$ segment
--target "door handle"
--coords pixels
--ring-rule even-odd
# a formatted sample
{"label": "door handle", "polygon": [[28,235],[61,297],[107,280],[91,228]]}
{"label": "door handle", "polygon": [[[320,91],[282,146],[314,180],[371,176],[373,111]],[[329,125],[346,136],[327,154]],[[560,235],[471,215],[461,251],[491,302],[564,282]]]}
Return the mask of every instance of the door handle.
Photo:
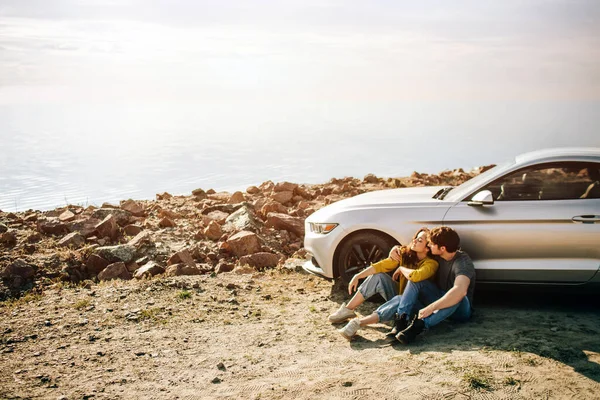
{"label": "door handle", "polygon": [[594,223],[600,221],[600,216],[598,215],[582,215],[578,216],[574,216],[571,220],[575,222],[590,223]]}

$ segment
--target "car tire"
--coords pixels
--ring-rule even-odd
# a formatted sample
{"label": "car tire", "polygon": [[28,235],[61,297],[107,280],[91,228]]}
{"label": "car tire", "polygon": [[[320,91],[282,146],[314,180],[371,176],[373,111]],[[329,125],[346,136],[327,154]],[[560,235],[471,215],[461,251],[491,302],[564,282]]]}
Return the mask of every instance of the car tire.
{"label": "car tire", "polygon": [[368,267],[372,264],[388,257],[390,251],[393,246],[397,244],[393,239],[385,235],[372,232],[361,232],[352,236],[348,239],[344,241],[337,252],[336,263],[336,267],[337,275],[343,283],[347,284],[355,274]]}

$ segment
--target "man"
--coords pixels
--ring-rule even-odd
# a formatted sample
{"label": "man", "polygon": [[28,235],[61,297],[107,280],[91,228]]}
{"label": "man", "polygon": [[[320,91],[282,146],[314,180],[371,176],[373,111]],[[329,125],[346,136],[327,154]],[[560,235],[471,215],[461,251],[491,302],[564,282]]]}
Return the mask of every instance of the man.
{"label": "man", "polygon": [[[475,269],[469,256],[459,249],[460,239],[456,231],[448,227],[438,227],[431,231],[429,237],[429,246],[433,255],[437,256],[439,264],[438,273],[436,281],[437,285],[431,281],[427,280],[416,282],[409,281],[397,309],[397,314],[401,321],[408,315],[419,300],[423,301],[427,306],[420,309],[410,325],[396,335],[396,339],[405,344],[412,342],[418,334],[438,324],[448,318],[459,321],[467,321],[472,313],[473,296],[475,285]],[[391,257],[396,259],[397,255],[395,251],[392,251]],[[398,322],[397,327],[403,324]]]}

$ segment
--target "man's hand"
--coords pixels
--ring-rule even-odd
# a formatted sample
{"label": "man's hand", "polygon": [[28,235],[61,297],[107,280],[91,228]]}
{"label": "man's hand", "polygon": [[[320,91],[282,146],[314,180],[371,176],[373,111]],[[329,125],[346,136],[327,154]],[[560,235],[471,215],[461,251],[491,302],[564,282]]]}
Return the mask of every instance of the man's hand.
{"label": "man's hand", "polygon": [[356,276],[355,274],[349,283],[348,288],[348,289],[350,296],[357,288],[359,279],[357,273]]}
{"label": "man's hand", "polygon": [[393,280],[395,281],[399,281],[400,277],[402,274],[401,267],[398,267],[395,271],[392,277]]}
{"label": "man's hand", "polygon": [[402,258],[400,252],[400,246],[394,246],[391,250],[389,256],[389,257],[398,262],[402,262]]}
{"label": "man's hand", "polygon": [[432,315],[435,310],[433,306],[432,308],[432,305],[430,305],[426,307],[420,310],[419,309],[418,317],[419,319],[423,319],[431,315]]}

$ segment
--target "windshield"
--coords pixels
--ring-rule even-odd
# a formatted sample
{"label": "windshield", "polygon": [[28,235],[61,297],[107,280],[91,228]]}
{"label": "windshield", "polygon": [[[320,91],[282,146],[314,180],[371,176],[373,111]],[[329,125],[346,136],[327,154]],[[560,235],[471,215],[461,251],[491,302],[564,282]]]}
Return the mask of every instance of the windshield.
{"label": "windshield", "polygon": [[511,161],[499,165],[475,177],[456,187],[447,193],[446,199],[452,201],[460,201],[477,189],[492,180],[501,175],[512,167],[515,163],[515,161]]}

